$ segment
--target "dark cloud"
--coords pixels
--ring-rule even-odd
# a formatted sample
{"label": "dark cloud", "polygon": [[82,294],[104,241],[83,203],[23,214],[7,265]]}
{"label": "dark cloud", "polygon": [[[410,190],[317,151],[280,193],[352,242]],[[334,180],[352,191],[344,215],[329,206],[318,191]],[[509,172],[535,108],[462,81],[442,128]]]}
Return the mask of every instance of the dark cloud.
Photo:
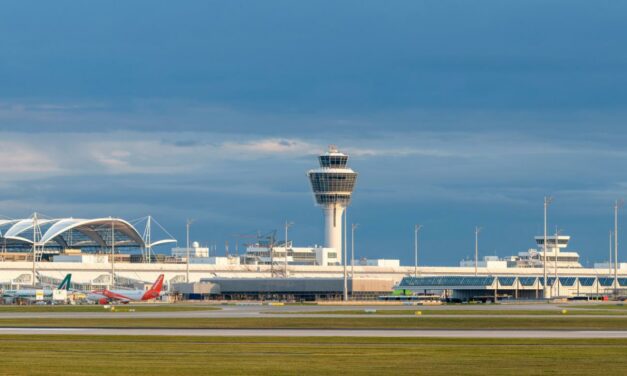
{"label": "dark cloud", "polygon": [[257,112],[358,114],[371,111],[432,108],[451,109],[535,109],[625,108],[627,67],[623,46],[627,26],[619,16],[627,10],[625,3],[594,4],[583,1],[530,1],[506,6],[500,1],[462,2],[397,1],[386,5],[373,1],[317,2],[313,4],[285,1],[256,3],[193,1],[173,6],[144,1],[120,4],[84,4],[64,1],[39,5],[36,13],[30,4],[17,2],[6,6],[0,17],[0,68],[0,98],[74,99],[112,102],[123,109],[130,100],[141,98],[190,100]]}

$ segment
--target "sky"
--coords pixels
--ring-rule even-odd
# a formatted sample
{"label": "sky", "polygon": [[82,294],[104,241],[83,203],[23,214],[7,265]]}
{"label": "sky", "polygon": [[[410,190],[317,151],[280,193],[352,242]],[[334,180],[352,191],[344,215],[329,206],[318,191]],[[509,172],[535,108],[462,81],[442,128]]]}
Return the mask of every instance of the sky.
{"label": "sky", "polygon": [[[298,246],[323,243],[322,212],[314,203],[305,171],[317,166],[316,156],[333,143],[350,155],[350,166],[360,174],[348,215],[348,223],[360,223],[355,236],[356,257],[400,258],[403,264],[413,264],[413,226],[422,223],[420,264],[448,266],[474,254],[474,228],[481,225],[480,254],[505,256],[529,249],[543,228],[543,196],[555,197],[549,209],[549,228],[572,236],[571,247],[581,253],[583,263],[607,260],[608,234],[613,225],[613,201],[627,196],[627,65],[625,3],[605,1],[326,1],[305,2],[283,1],[112,1],[100,3],[62,0],[53,2],[3,1],[0,13],[0,215],[11,218],[26,217],[35,211],[51,216],[139,218],[150,214],[182,243],[185,238],[185,220],[192,217],[191,239],[216,246],[221,255],[228,240],[232,253],[237,235],[279,229],[286,220],[295,222],[289,233]],[[627,244],[627,226],[621,225],[619,244]]]}

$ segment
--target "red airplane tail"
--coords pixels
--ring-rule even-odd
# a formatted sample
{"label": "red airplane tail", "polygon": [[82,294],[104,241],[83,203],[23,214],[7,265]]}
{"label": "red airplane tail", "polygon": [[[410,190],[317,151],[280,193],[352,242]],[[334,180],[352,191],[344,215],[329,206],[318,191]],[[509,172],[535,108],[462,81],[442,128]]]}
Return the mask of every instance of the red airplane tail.
{"label": "red airplane tail", "polygon": [[154,283],[150,289],[145,292],[141,299],[142,301],[146,300],[155,299],[159,297],[162,290],[164,278],[164,274],[161,274]]}

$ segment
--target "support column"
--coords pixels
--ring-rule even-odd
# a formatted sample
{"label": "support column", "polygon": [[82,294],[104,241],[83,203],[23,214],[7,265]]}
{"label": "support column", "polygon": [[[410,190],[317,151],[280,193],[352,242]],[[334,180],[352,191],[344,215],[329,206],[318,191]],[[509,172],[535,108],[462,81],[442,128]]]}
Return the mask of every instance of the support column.
{"label": "support column", "polygon": [[325,247],[330,248],[334,248],[337,252],[337,257],[340,262],[342,262],[342,255],[339,253],[342,249],[342,216],[345,209],[343,206],[336,204],[329,204],[323,208],[325,219]]}

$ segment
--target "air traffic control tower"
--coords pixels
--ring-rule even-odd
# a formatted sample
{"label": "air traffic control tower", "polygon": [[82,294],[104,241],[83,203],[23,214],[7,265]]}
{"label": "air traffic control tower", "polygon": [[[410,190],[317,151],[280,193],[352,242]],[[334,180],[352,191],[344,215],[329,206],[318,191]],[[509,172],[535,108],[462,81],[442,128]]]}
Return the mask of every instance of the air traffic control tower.
{"label": "air traffic control tower", "polygon": [[357,173],[347,167],[348,156],[338,151],[336,147],[332,145],[327,153],[323,154],[318,157],[320,167],[309,171],[308,175],[317,204],[323,208],[325,221],[325,242],[324,246],[327,248],[334,248],[338,253],[338,259],[341,259],[342,241],[342,216],[346,208],[351,203],[351,197],[357,177]]}

